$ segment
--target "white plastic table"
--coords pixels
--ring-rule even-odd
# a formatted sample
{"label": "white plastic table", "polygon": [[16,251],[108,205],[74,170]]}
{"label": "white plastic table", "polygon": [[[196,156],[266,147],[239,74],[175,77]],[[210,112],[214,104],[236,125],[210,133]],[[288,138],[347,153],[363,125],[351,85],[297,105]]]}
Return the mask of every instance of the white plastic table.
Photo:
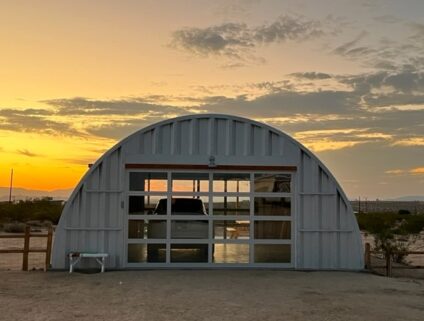
{"label": "white plastic table", "polygon": [[69,255],[70,264],[69,269],[69,273],[72,273],[75,265],[83,258],[93,258],[100,264],[101,268],[101,272],[102,274],[105,270],[105,260],[108,256],[108,253],[94,253],[74,252],[70,252]]}

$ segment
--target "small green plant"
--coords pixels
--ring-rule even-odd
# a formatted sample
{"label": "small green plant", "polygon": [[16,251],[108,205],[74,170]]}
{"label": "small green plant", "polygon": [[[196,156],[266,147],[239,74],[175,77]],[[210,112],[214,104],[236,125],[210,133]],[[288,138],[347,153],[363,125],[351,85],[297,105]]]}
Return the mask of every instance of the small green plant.
{"label": "small green plant", "polygon": [[405,260],[407,255],[408,249],[412,242],[409,238],[405,239],[405,238],[395,234],[391,228],[386,231],[374,234],[375,242],[375,249],[384,253],[385,258],[389,257],[393,259],[394,262],[401,263],[406,263]]}

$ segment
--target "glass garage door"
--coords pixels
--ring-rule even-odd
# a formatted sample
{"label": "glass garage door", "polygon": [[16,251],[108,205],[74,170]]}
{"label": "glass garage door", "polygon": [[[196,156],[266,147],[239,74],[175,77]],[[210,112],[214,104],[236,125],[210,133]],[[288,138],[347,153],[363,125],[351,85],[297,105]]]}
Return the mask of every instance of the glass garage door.
{"label": "glass garage door", "polygon": [[261,172],[244,172],[236,173],[213,171],[152,171],[132,170],[127,172],[127,191],[126,195],[127,229],[126,256],[127,267],[178,266],[182,267],[205,266],[270,266],[292,267],[293,257],[292,224],[294,217],[292,189],[293,181],[291,173]]}

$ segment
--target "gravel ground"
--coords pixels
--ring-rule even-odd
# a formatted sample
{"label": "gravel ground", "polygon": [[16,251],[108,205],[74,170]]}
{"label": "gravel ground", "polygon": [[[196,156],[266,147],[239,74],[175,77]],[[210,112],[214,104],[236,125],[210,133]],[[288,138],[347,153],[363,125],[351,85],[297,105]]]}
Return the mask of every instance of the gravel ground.
{"label": "gravel ground", "polygon": [[169,320],[305,320],[424,320],[424,281],[397,278],[391,279],[366,273],[330,272],[305,272],[258,270],[151,270],[149,271],[130,271],[89,274],[58,272],[38,272],[0,271],[0,320]]}

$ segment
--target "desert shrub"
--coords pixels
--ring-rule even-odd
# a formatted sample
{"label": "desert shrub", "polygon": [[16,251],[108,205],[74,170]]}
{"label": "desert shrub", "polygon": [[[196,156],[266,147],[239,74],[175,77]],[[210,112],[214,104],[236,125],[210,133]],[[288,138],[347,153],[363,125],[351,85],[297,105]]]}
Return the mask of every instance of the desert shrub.
{"label": "desert shrub", "polygon": [[393,226],[394,226],[399,219],[398,215],[394,213],[361,213],[356,215],[359,227],[361,230],[365,230],[372,234],[375,234],[384,231]]}
{"label": "desert shrub", "polygon": [[5,232],[14,233],[22,233],[26,230],[25,229],[26,224],[18,222],[12,222],[10,223],[6,223],[3,225],[3,229]]}
{"label": "desert shrub", "polygon": [[59,201],[54,201],[50,198],[44,198],[38,199],[21,201],[14,203],[10,203],[6,202],[0,203],[0,220],[4,222],[10,222],[15,221],[19,222],[36,221],[49,221],[55,224],[57,224],[61,214],[63,206],[63,202]]}
{"label": "desert shrub", "polygon": [[420,214],[415,214],[413,215],[409,215],[404,219],[402,223],[398,228],[397,233],[398,231],[398,234],[406,235],[411,234],[419,234],[423,229],[424,231],[424,215]]}
{"label": "desert shrub", "polygon": [[365,230],[373,235],[375,240],[375,250],[383,252],[385,257],[391,257],[396,262],[404,262],[409,247],[416,239],[416,235],[424,229],[424,215],[406,215],[399,213],[362,213],[357,215],[358,224],[361,230]]}

